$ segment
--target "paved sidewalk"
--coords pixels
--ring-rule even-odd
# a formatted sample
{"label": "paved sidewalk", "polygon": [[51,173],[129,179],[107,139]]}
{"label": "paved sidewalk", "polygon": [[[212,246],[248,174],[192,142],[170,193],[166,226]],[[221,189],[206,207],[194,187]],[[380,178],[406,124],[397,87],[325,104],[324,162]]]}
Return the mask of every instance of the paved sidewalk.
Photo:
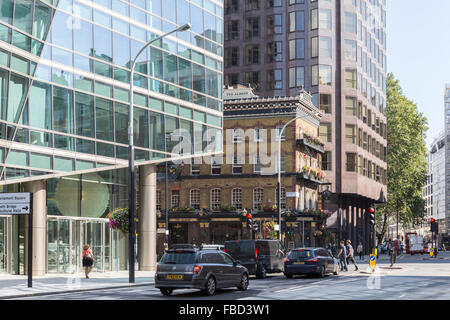
{"label": "paved sidewalk", "polygon": [[33,277],[33,288],[28,288],[27,276],[4,275],[0,275],[0,299],[11,299],[32,296],[39,296],[48,294],[52,294],[72,292],[78,292],[96,290],[108,288],[118,288],[139,286],[150,285],[154,285],[154,276],[155,272],[139,271],[135,271],[135,284],[130,284],[128,270],[121,272],[112,272],[100,273],[92,272],[89,279],[85,278],[84,273],[68,274],[48,274],[44,276],[37,277]]}

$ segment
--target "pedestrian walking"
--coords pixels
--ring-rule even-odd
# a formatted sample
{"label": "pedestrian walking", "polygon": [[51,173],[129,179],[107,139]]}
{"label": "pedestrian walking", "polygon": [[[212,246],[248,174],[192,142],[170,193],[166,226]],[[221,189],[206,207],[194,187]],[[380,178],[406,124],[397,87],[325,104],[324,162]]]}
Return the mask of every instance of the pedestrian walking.
{"label": "pedestrian walking", "polygon": [[335,244],[332,244],[331,247],[331,252],[334,258],[335,256],[336,258],[337,253],[337,249]]}
{"label": "pedestrian walking", "polygon": [[349,265],[351,261],[353,263],[355,267],[355,271],[358,271],[358,267],[354,258],[354,250],[351,244],[351,241],[349,240],[348,239],[346,243],[347,253],[347,264]]}
{"label": "pedestrian walking", "polygon": [[94,258],[92,251],[89,244],[87,244],[83,246],[82,260],[82,264],[85,269],[85,275],[88,280],[89,278],[89,274],[92,270],[93,266]]}
{"label": "pedestrian walking", "polygon": [[338,260],[339,258],[340,270],[343,271],[348,271],[346,257],[347,259],[347,250],[345,246],[344,241],[340,241],[340,245],[339,252],[337,256]]}
{"label": "pedestrian walking", "polygon": [[363,247],[362,242],[360,242],[357,248],[357,253],[359,254],[360,260],[364,260]]}

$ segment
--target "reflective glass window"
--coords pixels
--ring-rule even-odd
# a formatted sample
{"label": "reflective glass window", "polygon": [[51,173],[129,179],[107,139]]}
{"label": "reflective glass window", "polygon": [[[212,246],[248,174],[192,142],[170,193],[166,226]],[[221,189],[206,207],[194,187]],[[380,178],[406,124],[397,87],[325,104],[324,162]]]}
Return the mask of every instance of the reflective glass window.
{"label": "reflective glass window", "polygon": [[3,21],[9,24],[12,24],[13,10],[13,0],[2,0],[0,3],[0,21]]}
{"label": "reflective glass window", "polygon": [[94,141],[81,139],[76,139],[76,152],[78,152],[90,154],[95,154],[95,145]]}
{"label": "reflective glass window", "polygon": [[150,114],[150,148],[153,149],[157,150],[164,151],[164,115],[156,112],[151,111]]}
{"label": "reflective glass window", "polygon": [[113,141],[114,135],[112,128],[113,128],[113,113],[112,102],[108,100],[100,98],[96,98],[95,105],[96,103],[96,135],[97,139],[101,139],[106,140]]}
{"label": "reflective glass window", "polygon": [[75,95],[76,131],[76,134],[78,135],[95,138],[94,137],[94,100],[93,96],[77,92]]}
{"label": "reflective glass window", "polygon": [[53,44],[72,50],[72,17],[66,14],[56,10],[53,20],[52,27],[52,40]]}
{"label": "reflective glass window", "polygon": [[30,126],[45,129],[51,129],[51,86],[48,84],[34,81],[31,88],[30,93],[29,102],[30,122]]}
{"label": "reflective glass window", "polygon": [[177,61],[177,57],[171,54],[164,53],[164,80],[166,80],[173,83],[177,83],[178,81],[178,77],[177,70],[178,72]]}
{"label": "reflective glass window", "polygon": [[60,149],[71,151],[73,151],[75,150],[74,145],[74,138],[66,136],[59,135],[55,134],[54,137],[54,147]]}
{"label": "reflective glass window", "polygon": [[104,28],[98,26],[94,26],[94,51],[91,55],[105,61],[112,62],[112,32]]}
{"label": "reflective glass window", "polygon": [[27,33],[31,34],[32,30],[32,23],[33,19],[32,17],[33,9],[32,11],[33,5],[33,0],[15,0],[14,17],[14,26],[19,29]]}
{"label": "reflective glass window", "polygon": [[1,118],[2,120],[6,120],[6,116],[8,96],[8,72],[4,70],[0,69],[0,100]]}
{"label": "reflective glass window", "polygon": [[18,122],[20,114],[22,110],[23,105],[25,101],[26,92],[28,88],[28,79],[19,75],[11,74],[9,85],[9,90],[8,111],[7,120],[11,122]]}
{"label": "reflective glass window", "polygon": [[129,106],[124,104],[119,103],[115,103],[114,105],[115,117],[115,138],[117,143],[129,144],[128,143],[128,128],[129,110]]}
{"label": "reflective glass window", "polygon": [[140,108],[139,108],[134,107],[134,133],[135,139],[134,141],[136,146],[148,148],[149,146],[149,128],[148,111]]}
{"label": "reflective glass window", "polygon": [[[73,134],[73,121],[74,117],[73,112],[73,100],[72,91],[64,88],[54,87],[53,92],[53,126],[55,131],[58,131]],[[56,135],[55,138],[56,141]]]}
{"label": "reflective glass window", "polygon": [[113,33],[113,54],[114,64],[124,67],[126,67],[130,68],[130,54],[129,50],[130,46],[129,38],[126,37],[116,33]]}
{"label": "reflective glass window", "polygon": [[78,20],[77,24],[77,28],[74,28],[74,50],[85,55],[91,56],[93,52],[93,29],[92,24],[83,20]]}
{"label": "reflective glass window", "polygon": [[205,68],[202,66],[196,64],[192,64],[193,76],[193,89],[200,92],[205,92]]}
{"label": "reflective glass window", "polygon": [[162,79],[163,75],[163,66],[162,51],[158,49],[152,48],[150,49],[149,70],[149,75],[157,78]]}

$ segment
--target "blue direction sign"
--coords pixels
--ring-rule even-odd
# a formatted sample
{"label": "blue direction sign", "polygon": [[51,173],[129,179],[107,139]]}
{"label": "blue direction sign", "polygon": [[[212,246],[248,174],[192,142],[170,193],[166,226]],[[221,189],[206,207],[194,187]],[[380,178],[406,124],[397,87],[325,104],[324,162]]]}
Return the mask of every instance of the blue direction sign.
{"label": "blue direction sign", "polygon": [[374,269],[376,265],[376,255],[372,254],[370,254],[369,261],[369,265],[372,270],[374,270]]}

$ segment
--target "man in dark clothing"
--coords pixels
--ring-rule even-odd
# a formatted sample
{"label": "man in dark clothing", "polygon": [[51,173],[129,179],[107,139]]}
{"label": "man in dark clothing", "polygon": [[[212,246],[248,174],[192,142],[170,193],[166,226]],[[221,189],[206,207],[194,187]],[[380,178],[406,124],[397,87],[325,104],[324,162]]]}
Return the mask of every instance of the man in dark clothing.
{"label": "man in dark clothing", "polygon": [[340,261],[340,270],[343,271],[348,271],[347,264],[347,251],[344,241],[340,241],[340,248],[337,257]]}

